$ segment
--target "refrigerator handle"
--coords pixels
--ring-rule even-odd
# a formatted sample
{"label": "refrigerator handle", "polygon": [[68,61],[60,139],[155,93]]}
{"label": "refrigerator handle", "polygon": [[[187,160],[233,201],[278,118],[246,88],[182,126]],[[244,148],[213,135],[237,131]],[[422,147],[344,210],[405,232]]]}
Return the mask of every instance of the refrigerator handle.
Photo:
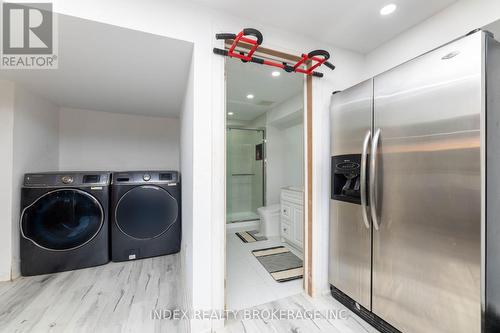
{"label": "refrigerator handle", "polygon": [[364,139],[362,149],[360,172],[360,192],[362,211],[362,216],[365,226],[370,230],[370,223],[368,218],[367,209],[366,176],[366,170],[367,170],[366,166],[368,151],[368,146],[370,141],[371,135],[371,131],[368,131]]}
{"label": "refrigerator handle", "polygon": [[381,131],[379,127],[375,133],[373,139],[370,156],[370,161],[369,178],[370,184],[369,189],[370,207],[371,215],[374,226],[376,230],[379,230],[379,226],[380,226],[377,215],[376,193],[376,187],[375,189],[376,179],[376,169],[377,157],[378,145]]}

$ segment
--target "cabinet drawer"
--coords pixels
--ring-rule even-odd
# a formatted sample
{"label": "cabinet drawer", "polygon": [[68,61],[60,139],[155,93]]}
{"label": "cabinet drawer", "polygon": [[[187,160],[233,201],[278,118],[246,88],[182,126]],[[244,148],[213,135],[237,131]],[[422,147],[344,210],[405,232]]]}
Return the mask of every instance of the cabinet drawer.
{"label": "cabinet drawer", "polygon": [[288,239],[291,239],[291,228],[289,224],[281,223],[281,236]]}
{"label": "cabinet drawer", "polygon": [[292,215],[292,208],[289,204],[282,202],[281,205],[281,216],[286,218],[290,219]]}

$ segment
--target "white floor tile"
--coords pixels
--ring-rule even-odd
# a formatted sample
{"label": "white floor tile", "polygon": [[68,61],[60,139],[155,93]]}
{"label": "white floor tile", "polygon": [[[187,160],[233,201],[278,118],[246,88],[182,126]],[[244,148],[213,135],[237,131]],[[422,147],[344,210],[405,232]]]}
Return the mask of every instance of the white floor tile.
{"label": "white floor tile", "polygon": [[252,250],[276,246],[285,246],[290,249],[297,255],[302,256],[297,251],[281,241],[279,237],[272,237],[265,241],[260,241],[252,243],[244,243],[234,234],[235,230],[233,229],[227,232],[226,239],[226,301],[227,309],[234,310],[239,310],[263,304],[303,292],[303,279],[296,280],[280,283],[275,281],[271,276],[252,254]]}

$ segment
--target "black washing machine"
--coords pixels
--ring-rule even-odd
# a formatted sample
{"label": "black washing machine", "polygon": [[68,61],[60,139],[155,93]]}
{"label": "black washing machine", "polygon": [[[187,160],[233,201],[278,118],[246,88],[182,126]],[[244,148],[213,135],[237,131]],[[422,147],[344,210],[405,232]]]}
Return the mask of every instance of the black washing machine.
{"label": "black washing machine", "polygon": [[21,274],[27,276],[59,272],[101,265],[109,262],[109,231],[108,218],[110,173],[104,172],[60,172],[50,173],[26,174],[21,192],[20,244]]}
{"label": "black washing machine", "polygon": [[151,257],[176,253],[180,251],[181,241],[181,186],[178,171],[135,171],[113,173],[111,189],[112,224],[111,231],[111,255],[112,261],[124,261]]}

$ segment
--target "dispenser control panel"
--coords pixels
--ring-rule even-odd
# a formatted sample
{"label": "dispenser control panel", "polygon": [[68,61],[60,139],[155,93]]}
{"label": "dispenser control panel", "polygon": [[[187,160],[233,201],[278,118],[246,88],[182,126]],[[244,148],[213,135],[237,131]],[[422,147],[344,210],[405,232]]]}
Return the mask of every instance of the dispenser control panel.
{"label": "dispenser control panel", "polygon": [[331,199],[353,203],[360,204],[360,176],[361,154],[353,154],[351,155],[340,155],[331,157]]}

